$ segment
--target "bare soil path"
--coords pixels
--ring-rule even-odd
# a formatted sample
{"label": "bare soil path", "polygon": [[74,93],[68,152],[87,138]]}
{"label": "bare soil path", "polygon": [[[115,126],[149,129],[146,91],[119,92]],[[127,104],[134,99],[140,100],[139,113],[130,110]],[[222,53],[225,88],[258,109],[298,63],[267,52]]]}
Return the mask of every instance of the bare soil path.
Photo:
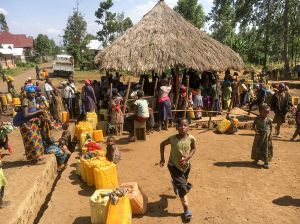
{"label": "bare soil path", "polygon": [[[37,81],[36,78],[36,73],[35,68],[33,68],[19,75],[14,77],[14,83],[15,89],[19,92],[21,87],[23,86],[27,78],[30,77],[34,80],[32,81]],[[52,69],[52,63],[48,62],[49,63],[44,63],[38,66],[41,68],[45,68],[49,70]],[[7,84],[5,83],[1,80],[0,83],[0,91],[3,92],[7,92]]]}

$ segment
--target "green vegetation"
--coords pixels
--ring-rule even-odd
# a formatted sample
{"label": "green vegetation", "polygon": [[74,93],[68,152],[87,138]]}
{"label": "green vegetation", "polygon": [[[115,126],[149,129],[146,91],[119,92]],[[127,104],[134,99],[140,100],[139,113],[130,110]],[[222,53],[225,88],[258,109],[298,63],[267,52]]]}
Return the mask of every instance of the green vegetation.
{"label": "green vegetation", "polygon": [[83,58],[82,56],[83,52],[88,51],[87,47],[86,47],[88,42],[87,33],[87,23],[80,12],[76,11],[74,11],[72,16],[69,17],[68,20],[66,28],[64,30],[63,40],[64,46],[67,52],[73,57],[75,62],[75,66],[80,67],[81,69],[82,65]]}
{"label": "green vegetation", "polygon": [[200,29],[204,27],[206,20],[205,14],[203,8],[204,7],[200,4],[198,4],[198,0],[178,0],[177,4],[174,8],[174,10],[181,14],[185,19],[189,21],[196,27]]}
{"label": "green vegetation", "polygon": [[96,22],[100,25],[101,25],[102,29],[101,30],[97,32],[98,38],[103,44],[104,48],[106,46],[120,36],[129,28],[133,26],[133,24],[130,18],[129,17],[125,18],[124,13],[114,13],[109,11],[113,5],[113,4],[112,0],[108,0],[104,1],[101,1],[98,10],[94,13],[97,18]]}
{"label": "green vegetation", "polygon": [[300,58],[300,16],[299,12],[300,8],[300,0],[247,0],[214,0],[212,10],[209,16],[211,23],[210,29],[214,38],[231,47],[241,55],[246,63],[253,64],[262,65],[267,68],[274,65],[275,67],[279,64],[283,64],[287,75],[291,69],[290,67],[296,65]]}
{"label": "green vegetation", "polygon": [[1,33],[3,31],[9,31],[9,30],[6,20],[5,15],[2,13],[0,13],[0,29]]}
{"label": "green vegetation", "polygon": [[47,56],[54,56],[57,54],[61,52],[61,51],[60,47],[56,45],[55,41],[51,39],[49,39],[47,35],[39,34],[35,40],[34,41],[34,49],[38,57],[39,58],[43,58]]}

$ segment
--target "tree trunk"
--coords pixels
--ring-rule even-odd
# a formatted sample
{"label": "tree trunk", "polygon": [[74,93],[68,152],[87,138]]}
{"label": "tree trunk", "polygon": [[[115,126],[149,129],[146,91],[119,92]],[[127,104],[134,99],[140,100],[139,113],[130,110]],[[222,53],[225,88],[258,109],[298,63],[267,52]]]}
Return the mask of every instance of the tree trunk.
{"label": "tree trunk", "polygon": [[283,58],[284,62],[285,74],[286,78],[291,79],[290,67],[289,62],[289,10],[290,0],[285,0],[284,15],[283,21],[284,33],[284,47]]}
{"label": "tree trunk", "polygon": [[267,4],[267,14],[265,24],[266,28],[265,29],[265,40],[264,57],[264,68],[268,67],[267,66],[268,60],[269,39],[269,30],[270,24],[269,26],[270,20],[270,0],[268,0],[266,4]]}

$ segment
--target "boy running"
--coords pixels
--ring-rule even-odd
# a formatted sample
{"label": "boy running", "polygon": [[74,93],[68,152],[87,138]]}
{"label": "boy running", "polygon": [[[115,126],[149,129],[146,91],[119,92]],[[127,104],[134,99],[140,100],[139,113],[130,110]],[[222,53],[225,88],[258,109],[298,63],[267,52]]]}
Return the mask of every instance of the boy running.
{"label": "boy running", "polygon": [[188,134],[189,124],[187,119],[181,119],[178,123],[178,134],[172,136],[167,139],[160,144],[160,151],[161,159],[159,164],[162,168],[165,163],[165,159],[164,155],[165,147],[170,144],[171,146],[171,150],[170,157],[168,163],[168,168],[171,175],[174,192],[179,195],[182,204],[184,209],[184,218],[188,220],[192,218],[192,213],[189,209],[188,200],[187,195],[190,190],[192,186],[188,181],[188,177],[190,172],[191,166],[190,161],[191,157],[195,154],[196,148],[196,141],[193,136]]}

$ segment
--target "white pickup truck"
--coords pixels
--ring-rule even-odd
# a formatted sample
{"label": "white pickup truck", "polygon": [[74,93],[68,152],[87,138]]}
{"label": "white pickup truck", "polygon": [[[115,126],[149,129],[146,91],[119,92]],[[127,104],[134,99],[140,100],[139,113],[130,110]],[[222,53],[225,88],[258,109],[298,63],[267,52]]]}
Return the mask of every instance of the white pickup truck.
{"label": "white pickup truck", "polygon": [[68,76],[73,75],[74,69],[73,60],[72,56],[68,55],[57,55],[55,60],[53,64],[53,71],[54,75],[66,75]]}

